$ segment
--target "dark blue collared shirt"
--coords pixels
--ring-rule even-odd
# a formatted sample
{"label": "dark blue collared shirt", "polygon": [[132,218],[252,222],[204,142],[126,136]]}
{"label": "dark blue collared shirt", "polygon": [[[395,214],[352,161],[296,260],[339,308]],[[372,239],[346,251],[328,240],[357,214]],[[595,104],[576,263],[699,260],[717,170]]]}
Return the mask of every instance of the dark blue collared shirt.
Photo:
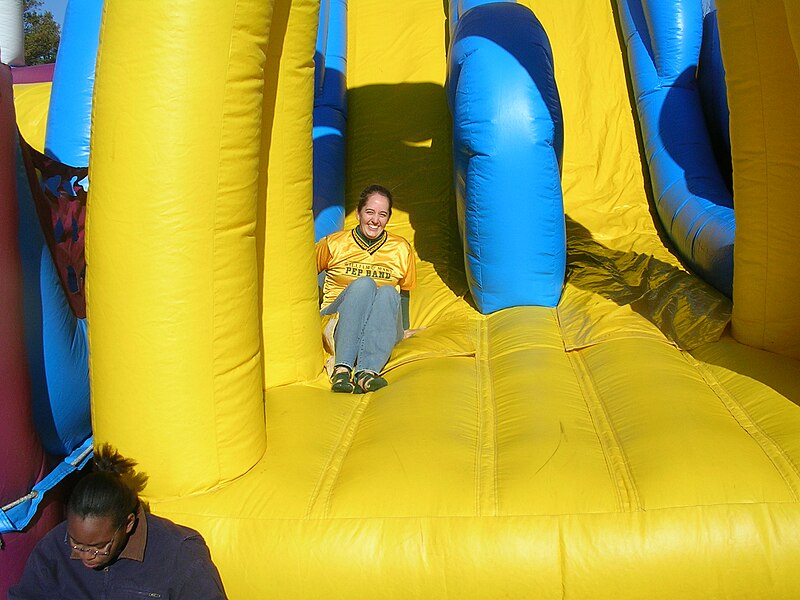
{"label": "dark blue collared shirt", "polygon": [[111,564],[100,570],[86,568],[72,551],[66,540],[66,522],[62,522],[47,534],[37,545],[29,558],[21,582],[9,591],[8,600],[125,600],[129,599],[188,600],[225,600],[226,596],[217,570],[211,559],[208,548],[198,532],[173,523],[169,520],[139,511],[137,526],[119,557]]}

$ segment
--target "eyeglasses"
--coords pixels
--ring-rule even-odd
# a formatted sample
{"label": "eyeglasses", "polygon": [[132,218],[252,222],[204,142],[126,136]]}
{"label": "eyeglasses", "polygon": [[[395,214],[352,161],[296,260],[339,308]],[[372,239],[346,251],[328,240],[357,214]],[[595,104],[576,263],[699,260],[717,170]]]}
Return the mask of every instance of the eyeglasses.
{"label": "eyeglasses", "polygon": [[98,556],[108,556],[111,552],[111,548],[117,533],[122,525],[122,524],[115,529],[111,539],[105,544],[99,548],[90,548],[80,545],[72,543],[72,541],[68,534],[65,537],[65,541],[71,549],[87,557],[91,560],[95,559]]}

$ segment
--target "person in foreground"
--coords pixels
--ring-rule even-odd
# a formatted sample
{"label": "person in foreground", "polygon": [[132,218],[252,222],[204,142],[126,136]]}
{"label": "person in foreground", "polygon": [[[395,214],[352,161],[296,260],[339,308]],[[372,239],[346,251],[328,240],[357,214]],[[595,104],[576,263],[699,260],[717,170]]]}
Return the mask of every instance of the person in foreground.
{"label": "person in foreground", "polygon": [[107,443],[97,451],[94,459],[96,470],[79,481],[70,496],[67,507],[67,520],[54,528],[37,544],[28,560],[20,583],[9,591],[8,600],[99,599],[146,598],[198,600],[226,599],[224,588],[205,542],[198,532],[145,512],[138,495],[147,480],[145,475],[134,471],[135,462],[123,457]]}
{"label": "person in foreground", "polygon": [[354,229],[333,233],[321,239],[316,246],[317,273],[325,271],[321,315],[339,315],[334,330],[335,361],[331,389],[335,392],[371,392],[386,386],[387,382],[380,374],[388,360],[393,346],[404,337],[404,315],[408,314],[408,291],[414,288],[416,281],[414,256],[409,243],[404,238],[384,230],[392,214],[392,193],[381,185],[370,185],[361,192],[357,209],[358,224]]}

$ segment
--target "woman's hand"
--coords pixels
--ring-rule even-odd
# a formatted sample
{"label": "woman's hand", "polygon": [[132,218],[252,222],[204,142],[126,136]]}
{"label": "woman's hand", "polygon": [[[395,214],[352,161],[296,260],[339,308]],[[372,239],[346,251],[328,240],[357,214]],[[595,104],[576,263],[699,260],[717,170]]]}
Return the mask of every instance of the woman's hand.
{"label": "woman's hand", "polygon": [[403,340],[407,339],[414,336],[415,335],[419,332],[427,328],[425,327],[421,327],[423,328],[407,329],[404,331]]}

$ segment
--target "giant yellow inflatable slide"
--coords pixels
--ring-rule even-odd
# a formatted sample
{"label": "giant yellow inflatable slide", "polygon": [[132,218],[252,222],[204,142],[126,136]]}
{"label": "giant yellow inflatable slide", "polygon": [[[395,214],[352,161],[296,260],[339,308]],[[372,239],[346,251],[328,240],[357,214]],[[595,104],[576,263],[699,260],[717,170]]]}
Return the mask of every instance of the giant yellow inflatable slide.
{"label": "giant yellow inflatable slide", "polygon": [[[733,301],[687,271],[654,224],[616,15],[612,2],[526,0],[550,37],[564,119],[563,190],[567,239],[567,277],[557,307],[514,307],[483,316],[470,302],[452,184],[451,122],[444,88],[448,39],[447,2],[352,0],[348,8],[348,199],[372,181],[391,187],[397,200],[390,228],[413,242],[419,283],[411,298],[411,326],[426,329],[398,345],[387,368],[388,387],[369,395],[333,395],[324,374],[313,250],[311,130],[315,33],[320,2],[301,0],[190,0],[111,2],[105,6],[95,89],[87,234],[87,291],[93,426],[97,442],[111,442],[148,472],[151,510],[202,531],[232,599],[289,598],[620,599],[800,598],[800,253],[800,215],[797,207],[800,14],[779,0],[718,0],[720,35],[728,75],[737,223]],[[518,198],[511,196],[495,207],[512,223]]]}

